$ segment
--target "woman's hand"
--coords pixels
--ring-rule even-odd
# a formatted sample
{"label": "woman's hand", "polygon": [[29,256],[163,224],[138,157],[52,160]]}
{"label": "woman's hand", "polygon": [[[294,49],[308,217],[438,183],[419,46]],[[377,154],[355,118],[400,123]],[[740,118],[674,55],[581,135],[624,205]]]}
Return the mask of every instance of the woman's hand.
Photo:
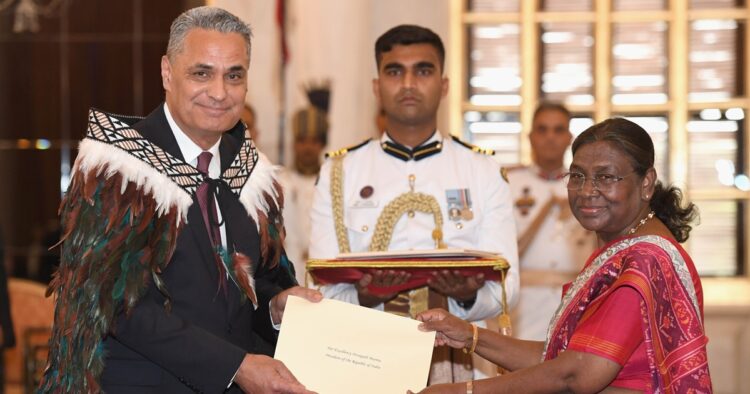
{"label": "woman's hand", "polygon": [[432,309],[421,313],[416,316],[417,320],[422,321],[418,328],[423,331],[437,331],[435,346],[439,346],[446,345],[455,348],[461,348],[470,347],[473,341],[473,329],[471,324],[452,315],[443,309]]}

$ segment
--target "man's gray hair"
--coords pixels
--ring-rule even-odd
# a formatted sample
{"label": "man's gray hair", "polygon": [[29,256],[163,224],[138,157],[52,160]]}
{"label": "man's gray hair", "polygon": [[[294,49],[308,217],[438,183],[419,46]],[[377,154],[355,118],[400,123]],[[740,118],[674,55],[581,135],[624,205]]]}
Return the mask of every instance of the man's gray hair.
{"label": "man's gray hair", "polygon": [[172,60],[174,56],[183,50],[185,38],[190,30],[198,28],[199,29],[211,30],[223,33],[238,33],[245,39],[248,58],[250,57],[251,49],[251,38],[252,34],[250,26],[231,13],[223,9],[215,7],[203,6],[190,9],[184,12],[175,19],[171,25],[167,53],[168,58]]}

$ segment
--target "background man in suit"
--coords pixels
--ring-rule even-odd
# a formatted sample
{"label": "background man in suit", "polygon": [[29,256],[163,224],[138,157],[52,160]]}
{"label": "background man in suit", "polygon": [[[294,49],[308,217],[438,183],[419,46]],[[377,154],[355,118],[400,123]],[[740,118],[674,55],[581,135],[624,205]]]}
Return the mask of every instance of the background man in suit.
{"label": "background man in suit", "polygon": [[260,353],[272,353],[260,337],[273,344],[289,293],[315,301],[321,298],[317,291],[296,286],[293,270],[283,257],[280,189],[273,166],[245,137],[245,126],[239,121],[246,93],[250,51],[250,28],[235,16],[218,8],[200,7],[185,12],[172,23],[167,54],[162,58],[161,71],[166,102],[141,120],[92,111],[86,140],[81,145],[71,186],[63,204],[63,244],[61,268],[52,284],[58,298],[49,367],[41,387],[44,392],[175,393],[199,392],[308,393],[282,363]]}

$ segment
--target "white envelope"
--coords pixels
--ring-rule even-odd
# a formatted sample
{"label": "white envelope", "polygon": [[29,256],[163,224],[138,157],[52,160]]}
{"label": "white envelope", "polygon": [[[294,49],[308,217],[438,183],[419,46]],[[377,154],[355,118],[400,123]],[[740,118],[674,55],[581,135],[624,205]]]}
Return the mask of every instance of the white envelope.
{"label": "white envelope", "polygon": [[308,388],[321,394],[405,394],[407,390],[418,391],[426,387],[435,336],[435,332],[422,332],[417,329],[418,321],[335,300],[325,299],[318,303],[313,303],[298,297],[290,296],[286,305],[275,357],[284,363],[300,382]]}

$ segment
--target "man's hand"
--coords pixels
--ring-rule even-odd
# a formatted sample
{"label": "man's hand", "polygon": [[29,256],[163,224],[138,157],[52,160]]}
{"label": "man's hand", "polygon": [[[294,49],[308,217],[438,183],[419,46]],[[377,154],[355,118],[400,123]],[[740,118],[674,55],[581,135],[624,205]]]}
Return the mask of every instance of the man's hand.
{"label": "man's hand", "polygon": [[234,383],[238,385],[246,393],[259,394],[272,393],[315,394],[306,389],[291,373],[282,362],[263,355],[246,354],[234,379]]}
{"label": "man's hand", "polygon": [[466,277],[461,275],[459,271],[453,271],[443,270],[437,272],[427,283],[430,288],[441,294],[455,299],[460,302],[468,302],[475,299],[478,291],[485,283],[484,274],[480,274]]}
{"label": "man's hand", "polygon": [[397,286],[407,282],[410,278],[410,274],[404,271],[384,270],[375,270],[370,273],[365,274],[355,285],[358,294],[360,305],[367,307],[373,307],[377,305],[388,301],[395,297],[398,293],[396,292],[384,294],[373,294],[368,290],[368,286],[377,287],[386,287]]}
{"label": "man's hand", "polygon": [[324,298],[318,290],[300,287],[299,285],[285,290],[276,295],[271,301],[270,310],[273,323],[277,324],[281,323],[288,296],[291,295],[297,296],[305,299],[311,302],[318,302]]}

